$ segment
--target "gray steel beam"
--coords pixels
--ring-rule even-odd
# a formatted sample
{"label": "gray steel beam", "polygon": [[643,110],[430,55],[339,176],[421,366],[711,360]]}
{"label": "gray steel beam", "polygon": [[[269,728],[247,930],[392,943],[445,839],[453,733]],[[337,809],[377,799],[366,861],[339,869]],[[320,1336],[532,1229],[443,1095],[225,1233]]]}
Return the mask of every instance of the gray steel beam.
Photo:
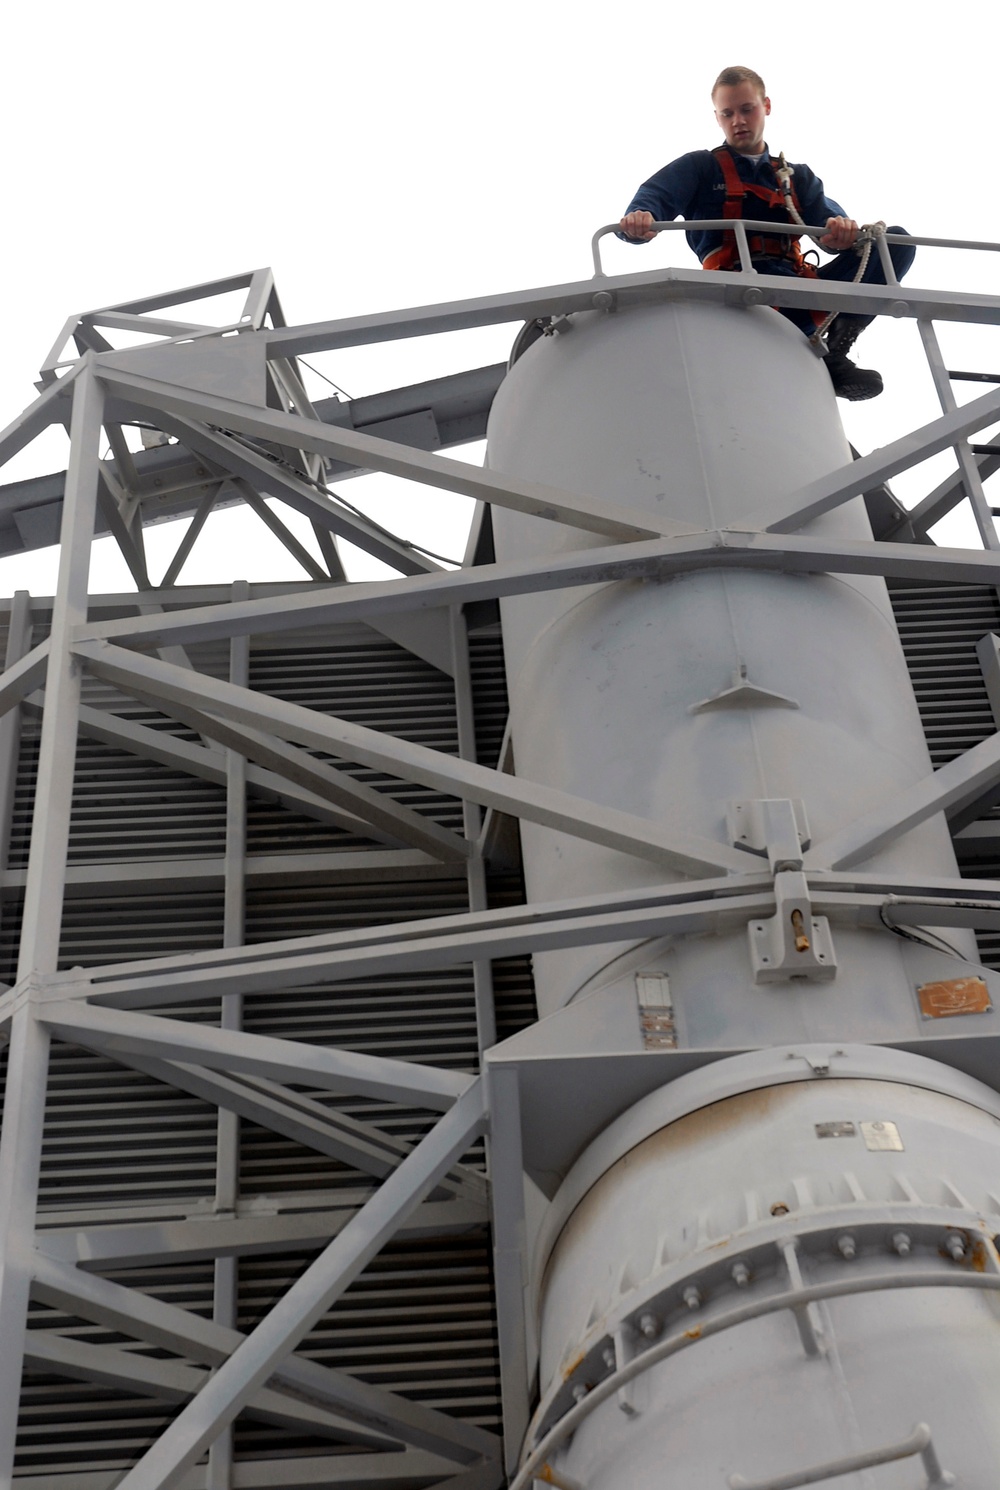
{"label": "gray steel beam", "polygon": [[[247,881],[259,887],[283,885],[351,884],[420,879],[453,879],[456,868],[420,851],[400,849],[334,850],[297,854],[262,854],[247,857]],[[226,861],[220,856],[191,859],[103,861],[88,865],[67,866],[66,897],[86,897],[98,889],[109,893],[143,884],[165,891],[177,889],[223,887]],[[7,870],[0,892],[13,894],[24,888],[25,870]]]}
{"label": "gray steel beam", "polygon": [[303,1273],[274,1308],[211,1377],[199,1393],[121,1481],[121,1490],[170,1490],[276,1370],[304,1336],[354,1280],[394,1232],[485,1127],[486,1114],[482,1084],[477,1080],[427,1135],[344,1230]]}
{"label": "gray steel beam", "polygon": [[[62,532],[59,593],[53,610],[47,678],[50,701],[43,723],[18,964],[18,982],[51,972],[57,965],[72,794],[76,723],[82,677],[68,648],[70,629],[86,617],[90,545],[97,494],[103,394],[88,368],[73,384],[72,447]],[[30,1254],[35,1222],[50,1042],[47,1030],[37,1023],[30,1002],[24,1002],[12,1014],[10,1050],[0,1143],[0,1386],[0,1488],[11,1490],[22,1362],[30,1281]]]}
{"label": "gray steel beam", "polygon": [[257,693],[236,689],[216,679],[200,679],[183,669],[100,642],[81,642],[75,651],[98,676],[172,704],[191,704],[244,725],[272,730],[285,738],[457,796],[467,797],[618,850],[697,875],[721,869],[743,870],[745,860],[739,851],[724,844],[677,832],[673,833],[648,820],[459,759],[413,743]]}
{"label": "gray steel beam", "polygon": [[993,390],[935,419],[845,467],[820,478],[798,492],[784,514],[777,518],[767,514],[750,513],[730,526],[742,530],[763,529],[774,534],[791,532],[873,486],[949,447],[1000,418],[1000,390]]}
{"label": "gray steel beam", "polygon": [[[36,1252],[32,1292],[40,1301],[197,1363],[215,1366],[230,1358],[248,1337],[202,1316],[71,1266]],[[287,1388],[338,1411],[367,1430],[401,1440],[417,1448],[446,1456],[449,1464],[496,1457],[499,1444],[494,1435],[476,1426],[302,1357],[289,1355],[280,1362],[269,1383],[276,1388]]]}
{"label": "gray steel beam", "polygon": [[[12,710],[0,717],[0,884],[6,882],[8,871],[8,856],[20,746],[20,712]],[[9,669],[29,651],[32,632],[32,621],[30,595],[26,590],[15,591],[10,617],[5,658],[5,669]]]}
{"label": "gray steel beam", "polygon": [[[296,1210],[281,1214],[262,1214],[252,1210],[234,1217],[201,1215],[183,1219],[47,1228],[36,1235],[36,1248],[51,1258],[88,1269],[139,1267],[208,1260],[218,1257],[250,1257],[305,1250],[317,1251],[345,1226],[358,1207],[368,1198],[368,1193],[347,1193],[338,1209],[316,1207],[307,1211]],[[473,1199],[426,1200],[401,1225],[399,1236],[417,1238],[455,1234],[482,1227],[489,1218],[484,1204]]]}
{"label": "gray steel beam", "polygon": [[518,1071],[498,1064],[488,1065],[486,1077],[491,1113],[491,1160],[494,1276],[497,1299],[497,1321],[503,1415],[505,1465],[509,1474],[515,1473],[530,1418],[531,1396],[528,1321],[530,1307],[524,1185],[525,1181]]}
{"label": "gray steel beam", "polygon": [[[166,1402],[187,1402],[203,1387],[210,1374],[208,1369],[102,1345],[91,1344],[50,1330],[30,1330],[25,1351],[25,1368],[101,1385],[128,1396],[142,1395]],[[382,1450],[401,1449],[399,1441],[364,1432],[349,1420],[317,1404],[309,1404],[264,1386],[244,1409],[249,1416],[286,1428],[332,1437],[340,1442]]]}
{"label": "gray steel beam", "polygon": [[806,868],[845,869],[870,857],[882,847],[939,812],[953,813],[980,797],[1000,780],[1000,736],[999,732],[972,748],[897,796],[866,813],[826,840],[815,845],[805,857]]}
{"label": "gray steel beam", "polygon": [[[456,607],[450,607],[449,619],[459,755],[464,759],[476,761],[477,748],[468,635],[464,614]],[[463,825],[466,838],[476,845],[467,865],[467,888],[469,909],[476,913],[489,908],[483,848],[480,839],[482,816],[479,806],[467,798],[463,800]],[[480,1055],[496,1042],[496,1018],[492,966],[489,959],[478,958],[473,960],[473,977],[476,1006],[477,1040]]]}
{"label": "gray steel beam", "polygon": [[[646,272],[589,279],[477,298],[304,325],[265,333],[269,358],[304,354],[591,310],[596,292],[611,293],[620,307],[680,299],[743,306],[749,280],[740,273],[667,268]],[[751,286],[765,304],[826,311],[834,307],[839,311],[997,324],[1000,320],[1000,297],[893,285],[889,286],[806,280],[783,276],[754,275]]]}
{"label": "gray steel beam", "polygon": [[[157,418],[189,448],[199,453],[203,458],[243,479],[248,484],[281,499],[312,521],[355,544],[404,574],[436,572],[440,567],[409,545],[382,531],[363,517],[336,503],[335,495],[317,488],[285,465],[215,429],[210,429],[197,418],[181,418],[172,410],[165,413],[157,410]],[[276,417],[299,420],[302,416],[269,410]],[[198,401],[189,396],[185,404],[194,412]],[[317,428],[316,421],[302,419],[311,428]]]}
{"label": "gray steel beam", "polygon": [[[155,730],[123,717],[81,705],[79,713],[79,733],[146,759],[152,760],[222,786],[226,783],[226,766],[222,751],[195,744],[161,730]],[[339,809],[326,797],[297,784],[286,776],[250,764],[247,773],[248,790],[271,800],[279,800],[291,810],[344,829],[350,833],[373,838],[394,846],[400,842],[399,834],[384,832],[350,812]],[[40,708],[42,695],[37,700],[30,698],[25,702],[28,708]]]}
{"label": "gray steel beam", "polygon": [[[446,862],[463,864],[472,856],[472,845],[461,836],[332,765],[322,761],[268,733],[240,726],[174,700],[166,710],[204,735],[241,754],[268,771],[268,777],[300,788],[341,810],[344,825],[353,819],[361,835],[419,848]],[[161,709],[164,702],[153,694],[139,695]]]}
{"label": "gray steel beam", "polygon": [[[401,965],[420,970],[469,960],[478,951],[491,956],[572,946],[613,939],[615,926],[635,936],[655,935],[666,929],[720,931],[765,911],[774,890],[771,876],[765,870],[744,875],[457,916],[434,918],[365,930],[261,944],[247,951],[204,953],[108,965],[49,976],[34,992],[40,1004],[90,998],[93,1012],[105,1004],[122,1008],[218,996],[234,986],[255,992],[298,986],[324,976],[332,978],[388,971]],[[897,899],[934,905],[937,916],[952,902],[1000,910],[1000,881],[976,880],[975,900],[966,879],[909,879],[869,873],[834,874],[819,866],[810,866],[810,885],[830,904]],[[33,990],[16,987],[0,999],[0,1017],[4,1017]]]}
{"label": "gray steel beam", "polygon": [[[401,444],[431,449],[447,449],[484,437],[490,405],[506,368],[499,364],[347,401],[331,398],[316,402],[317,417],[325,423],[391,438]],[[115,456],[115,467],[124,484],[141,499],[144,522],[164,522],[195,513],[196,533],[218,496],[218,484],[182,446],[170,445],[132,453],[111,434],[120,427],[113,424],[108,432]],[[65,472],[0,485],[0,553],[20,552],[56,540],[65,484]],[[327,460],[328,480],[365,475],[364,469],[342,462]],[[174,581],[194,540],[185,535],[179,560],[164,579],[166,586]],[[238,499],[235,490],[219,500],[219,506],[232,506]],[[331,571],[335,579],[344,579],[338,563]],[[95,531],[105,532],[99,519]]]}
{"label": "gray steel beam", "polygon": [[[962,473],[959,469],[946,478],[913,508],[906,513],[892,529],[882,536],[889,537],[909,525],[914,533],[924,535],[966,497]],[[1000,468],[1000,455],[974,455],[981,481],[988,479]]]}
{"label": "gray steel beam", "polygon": [[[375,1126],[330,1109],[314,1099],[264,1078],[234,1074],[179,1062],[143,1059],[132,1053],[129,1063],[160,1081],[186,1091],[309,1148],[382,1180],[413,1150],[411,1144],[381,1131]],[[459,1167],[438,1188],[483,1206],[487,1205],[486,1181],[477,1172]],[[227,1209],[235,1210],[238,1196]]]}
{"label": "gray steel beam", "polygon": [[368,621],[377,625],[379,618],[539,591],[617,581],[662,578],[710,567],[798,573],[862,573],[945,582],[996,584],[1000,572],[995,554],[972,550],[824,537],[798,533],[776,534],[726,529],[586,550],[540,560],[507,561],[428,576],[356,584],[253,599],[239,606],[225,603],[150,616],[93,622],[80,628],[79,638],[108,640],[145,647],[171,640],[190,642],[249,632],[274,632],[303,626]]}
{"label": "gray steel beam", "polygon": [[648,514],[627,506],[507,477],[463,462],[446,459],[355,431],[340,430],[294,414],[263,408],[217,395],[190,392],[183,387],[104,365],[100,370],[107,387],[129,403],[200,422],[205,421],[258,439],[333,456],[359,466],[419,481],[425,484],[623,540],[684,530],[668,520],[651,523]]}
{"label": "gray steel beam", "polygon": [[[448,1459],[425,1451],[411,1450],[400,1453],[370,1453],[315,1457],[240,1461],[233,1467],[232,1490],[439,1490],[456,1485]],[[60,1474],[56,1485],[51,1474],[18,1477],[16,1490],[116,1490],[121,1482],[121,1469]],[[458,1480],[459,1490],[493,1490],[502,1483],[502,1471],[491,1468],[489,1474],[477,1469],[475,1478],[463,1475]],[[176,1490],[208,1490],[205,1467],[196,1466],[177,1480]]]}
{"label": "gray steel beam", "polygon": [[385,1057],[369,1055],[120,1010],[107,1010],[81,1002],[45,1002],[38,1005],[38,1021],[70,1042],[97,1049],[127,1063],[129,1055],[152,1056],[163,1060],[185,1062],[291,1083],[307,1081],[324,1090],[346,1092],[443,1111],[449,1109],[469,1087],[473,1079],[467,1075]]}
{"label": "gray steel beam", "polygon": [[73,394],[75,381],[80,371],[81,364],[57,384],[41,393],[28,407],[0,432],[0,467],[34,440],[41,432],[55,423],[65,423],[70,415],[70,400]]}
{"label": "gray steel beam", "polygon": [[47,639],[33,648],[17,661],[9,665],[0,676],[0,716],[17,705],[43,682],[47,670],[51,639]]}

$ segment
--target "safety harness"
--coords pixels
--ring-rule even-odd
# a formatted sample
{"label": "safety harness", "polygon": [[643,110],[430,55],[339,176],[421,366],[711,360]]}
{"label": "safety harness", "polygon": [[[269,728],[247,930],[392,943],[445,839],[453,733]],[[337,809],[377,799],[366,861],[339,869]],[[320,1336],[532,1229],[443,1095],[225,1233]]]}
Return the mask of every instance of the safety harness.
{"label": "safety harness", "polygon": [[[800,207],[792,180],[792,173],[783,156],[769,158],[777,179],[783,184],[780,190],[745,181],[740,175],[731,152],[724,144],[712,152],[722,171],[726,192],[722,215],[726,220],[743,218],[743,201],[748,194],[758,198],[770,212],[782,212],[781,220],[802,223]],[[765,257],[789,260],[797,275],[815,277],[816,268],[804,258],[797,238],[773,235],[747,235],[751,258]],[[725,233],[722,245],[708,254],[702,262],[705,270],[741,269],[735,234]]]}

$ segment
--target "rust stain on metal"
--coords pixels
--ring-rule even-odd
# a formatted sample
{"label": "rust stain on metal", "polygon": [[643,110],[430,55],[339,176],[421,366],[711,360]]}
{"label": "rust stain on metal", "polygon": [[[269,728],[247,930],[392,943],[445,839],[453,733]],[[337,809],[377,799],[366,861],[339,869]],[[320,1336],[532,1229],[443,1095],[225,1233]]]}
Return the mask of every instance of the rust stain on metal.
{"label": "rust stain on metal", "polygon": [[919,985],[917,991],[921,1012],[925,1018],[940,1018],[989,1012],[993,1008],[985,981],[977,977],[946,980]]}
{"label": "rust stain on metal", "polygon": [[567,1380],[574,1374],[585,1358],[586,1352],[580,1350],[563,1369],[563,1379]]}
{"label": "rust stain on metal", "polygon": [[990,1260],[987,1243],[983,1238],[971,1238],[968,1260],[972,1270],[978,1273],[985,1273],[988,1269]]}
{"label": "rust stain on metal", "polygon": [[685,1338],[695,1341],[701,1338],[702,1332],[702,1327],[697,1326],[684,1332]]}

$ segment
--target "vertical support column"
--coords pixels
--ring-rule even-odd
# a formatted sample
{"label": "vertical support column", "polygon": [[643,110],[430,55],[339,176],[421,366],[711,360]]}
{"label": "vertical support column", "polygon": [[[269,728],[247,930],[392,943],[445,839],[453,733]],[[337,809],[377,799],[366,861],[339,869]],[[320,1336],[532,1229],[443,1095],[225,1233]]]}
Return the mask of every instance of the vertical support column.
{"label": "vertical support column", "polygon": [[518,1071],[514,1068],[487,1064],[487,1091],[490,1119],[489,1129],[494,1272],[496,1296],[505,1464],[508,1474],[515,1474],[530,1415],[530,1396],[527,1318],[527,1240]]}
{"label": "vertical support column", "polygon": [[[463,760],[476,761],[476,741],[467,627],[464,615],[460,608],[450,607],[449,619],[454,679],[459,754]],[[488,958],[474,959],[473,970],[479,1055],[497,1042],[492,966]],[[467,875],[469,909],[474,912],[488,909],[485,868],[479,847],[468,860]],[[479,805],[466,798],[463,802],[463,825],[465,836],[475,845],[479,839],[482,821]]]}
{"label": "vertical support column", "polygon": [[[1000,541],[984,490],[977,460],[967,441],[963,439],[953,447],[962,477],[963,484],[972,509],[985,549],[995,551],[1000,550]],[[958,406],[933,324],[929,321],[919,320],[918,327],[924,349],[942,409],[945,413],[952,412]]]}
{"label": "vertical support column", "polygon": [[[224,909],[224,946],[242,946],[245,938],[246,835],[246,759],[238,751],[226,749],[227,799]],[[235,1214],[239,1194],[240,1122],[237,1113],[220,1107],[218,1114],[215,1213]],[[213,1321],[228,1328],[237,1328],[238,1288],[238,1258],[224,1257],[215,1259]],[[209,1450],[207,1490],[232,1490],[233,1428],[231,1423],[224,1428]],[[239,687],[249,686],[249,636],[233,637],[230,643],[230,681]],[[220,1023],[223,1030],[241,1030],[243,1017],[242,994],[236,993],[223,996]],[[249,598],[249,584],[239,580],[232,585],[231,597],[234,602]]]}
{"label": "vertical support column", "polygon": [[[0,887],[7,869],[21,737],[21,706],[8,711],[0,720]],[[9,668],[30,650],[32,631],[30,594],[26,591],[17,591],[14,595],[11,607],[4,667]],[[3,908],[0,902],[0,923],[3,917]]]}
{"label": "vertical support column", "polygon": [[[91,368],[85,367],[74,384],[70,459],[66,478],[58,585],[53,611],[37,783],[18,970],[18,982],[51,973],[57,969],[72,797],[80,688],[80,669],[70,650],[73,627],[86,620],[88,575],[97,495],[103,391]],[[49,1039],[26,999],[12,1017],[9,1070],[0,1151],[0,1490],[11,1490],[33,1248],[48,1069]]]}

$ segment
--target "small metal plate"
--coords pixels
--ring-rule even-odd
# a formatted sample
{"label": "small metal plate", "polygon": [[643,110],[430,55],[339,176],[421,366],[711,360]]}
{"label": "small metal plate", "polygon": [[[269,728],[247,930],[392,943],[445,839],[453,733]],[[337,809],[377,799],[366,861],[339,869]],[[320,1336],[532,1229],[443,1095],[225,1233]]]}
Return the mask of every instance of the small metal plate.
{"label": "small metal plate", "polygon": [[677,1048],[677,1038],[673,1005],[668,976],[662,973],[638,973],[636,977],[636,987],[639,1006],[640,1026],[644,1048],[648,1050]]}
{"label": "small metal plate", "polygon": [[921,1012],[924,1018],[939,1018],[991,1012],[993,1007],[986,984],[980,977],[966,977],[918,985],[917,991]]}
{"label": "small metal plate", "polygon": [[831,1138],[852,1137],[856,1135],[857,1130],[855,1124],[850,1121],[833,1121],[815,1124],[816,1135],[820,1138]]}
{"label": "small metal plate", "polygon": [[874,1151],[903,1151],[904,1147],[897,1125],[890,1121],[864,1121],[859,1124],[867,1149]]}

